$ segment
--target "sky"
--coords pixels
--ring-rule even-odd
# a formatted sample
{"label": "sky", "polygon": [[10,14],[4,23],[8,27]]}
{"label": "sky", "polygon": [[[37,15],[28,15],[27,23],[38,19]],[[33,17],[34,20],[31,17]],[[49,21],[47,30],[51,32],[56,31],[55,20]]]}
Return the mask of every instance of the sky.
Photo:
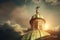
{"label": "sky", "polygon": [[20,25],[25,28],[30,28],[30,26],[29,22],[31,18],[35,13],[35,9],[37,5],[37,3],[40,7],[40,10],[39,8],[41,16],[43,16],[46,21],[46,23],[48,27],[49,29],[49,27],[52,28],[56,27],[60,27],[60,0],[39,0],[39,2],[36,0],[0,0],[0,24],[3,24],[9,20],[11,23],[15,23]]}

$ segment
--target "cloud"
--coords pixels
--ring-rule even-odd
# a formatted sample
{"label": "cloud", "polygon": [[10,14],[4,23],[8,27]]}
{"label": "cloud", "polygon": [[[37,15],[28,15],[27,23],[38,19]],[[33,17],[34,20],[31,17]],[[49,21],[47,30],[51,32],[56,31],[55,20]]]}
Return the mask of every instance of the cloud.
{"label": "cloud", "polygon": [[7,2],[5,3],[1,3],[0,6],[0,21],[5,21],[9,19],[10,19],[10,17],[11,11],[17,6],[13,3],[11,2]]}
{"label": "cloud", "polygon": [[48,27],[48,29],[46,28],[47,29],[43,28],[47,31],[50,30],[51,31],[58,32],[56,33],[60,32],[60,25],[53,27]]}
{"label": "cloud", "polygon": [[2,22],[5,23],[3,22],[9,19],[11,19],[11,14],[12,10],[13,10],[18,6],[23,6],[25,1],[23,0],[0,0],[0,25]]}
{"label": "cloud", "polygon": [[[37,0],[25,0],[25,1],[24,0],[15,0],[15,1],[13,1],[12,0],[8,2],[4,2],[0,4],[0,24],[2,21],[4,22],[8,20],[11,20],[19,24],[19,25],[22,25],[22,27],[30,27],[30,25],[29,25],[29,20],[30,20],[30,18],[34,13],[33,11],[35,11],[35,5],[33,3],[35,3],[36,1],[38,2]],[[47,22],[49,21],[50,23],[52,23],[51,26],[54,25],[55,23],[59,23],[56,21],[55,20],[58,20],[56,16],[56,12],[51,12],[51,11],[54,11],[52,10],[53,9],[53,7],[52,8],[50,8],[51,6],[48,6],[50,9],[47,8],[45,8],[46,5],[45,4],[41,6],[40,10],[41,9],[42,15],[46,16],[46,19],[49,20]],[[54,4],[57,3],[58,1],[54,1],[54,0],[52,1],[52,0],[45,0],[46,3],[48,3],[48,4],[50,3],[53,2]],[[27,4],[31,4],[31,5],[27,5]],[[47,14],[48,14],[48,17]],[[34,2],[32,3],[32,2]],[[52,9],[50,10],[50,9]],[[47,11],[47,10],[49,10]],[[49,15],[51,15],[49,16]],[[53,17],[53,16],[55,16]],[[25,3],[26,2],[26,3]],[[30,3],[31,2],[31,3]],[[44,11],[44,12],[43,12]],[[49,14],[48,13],[49,13]],[[58,15],[57,16],[58,16]],[[59,18],[59,17],[58,17]],[[53,20],[54,19],[54,20]],[[54,23],[54,24],[53,23]]]}
{"label": "cloud", "polygon": [[50,3],[52,5],[56,5],[60,4],[60,1],[58,0],[45,0],[46,3]]}
{"label": "cloud", "polygon": [[26,4],[25,3],[25,0],[10,0],[6,1],[2,0],[4,1],[0,2],[1,3],[0,6],[0,24],[4,24],[7,20],[12,20],[21,25],[25,27],[28,27],[29,26],[29,22],[30,16],[29,18],[30,14],[28,13],[29,7],[28,5],[26,5],[27,4],[30,3],[31,0],[26,0],[26,1]]}
{"label": "cloud", "polygon": [[32,0],[35,4],[39,4],[41,1],[42,0]]}
{"label": "cloud", "polygon": [[21,25],[16,23],[16,22],[9,20],[5,22],[7,23],[5,24],[8,24],[12,29],[13,27],[13,30],[19,33],[21,34],[19,35],[23,35],[25,33],[22,31],[27,30],[27,28],[23,28]]}
{"label": "cloud", "polygon": [[[30,17],[28,16],[30,16],[28,11],[28,7],[25,5],[21,7],[20,6],[15,8],[11,13],[11,20],[14,20],[18,23],[25,27],[29,26],[29,21]],[[28,25],[27,26],[27,24],[28,24]]]}

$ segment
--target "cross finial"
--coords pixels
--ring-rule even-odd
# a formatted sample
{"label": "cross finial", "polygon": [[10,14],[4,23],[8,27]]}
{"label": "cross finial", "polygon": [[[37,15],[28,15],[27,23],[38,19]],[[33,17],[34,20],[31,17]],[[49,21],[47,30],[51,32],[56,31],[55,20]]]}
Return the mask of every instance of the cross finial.
{"label": "cross finial", "polygon": [[39,7],[38,5],[36,8],[36,14],[40,13],[39,12],[38,13]]}

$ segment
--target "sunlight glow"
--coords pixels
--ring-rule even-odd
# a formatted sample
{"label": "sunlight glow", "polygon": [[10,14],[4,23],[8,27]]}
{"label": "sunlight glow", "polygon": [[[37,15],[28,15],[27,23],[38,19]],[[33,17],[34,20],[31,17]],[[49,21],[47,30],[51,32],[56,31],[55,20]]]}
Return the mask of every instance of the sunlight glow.
{"label": "sunlight glow", "polygon": [[50,29],[49,24],[46,23],[44,27],[42,27],[43,30],[47,30]]}

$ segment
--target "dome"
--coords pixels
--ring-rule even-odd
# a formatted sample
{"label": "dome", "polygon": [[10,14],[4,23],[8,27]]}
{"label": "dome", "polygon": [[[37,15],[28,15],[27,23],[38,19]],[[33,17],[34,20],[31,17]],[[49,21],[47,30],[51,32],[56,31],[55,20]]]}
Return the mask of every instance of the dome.
{"label": "dome", "polygon": [[30,21],[30,25],[35,19],[39,20],[38,19],[43,21],[45,23],[46,22],[44,18],[42,18],[44,17],[40,15],[38,9],[40,7],[36,7],[36,14],[33,15]]}
{"label": "dome", "polygon": [[45,31],[43,31],[41,27],[45,24],[45,19],[42,18],[39,13],[38,10],[39,7],[36,7],[36,14],[32,16],[31,20],[30,21],[31,26],[31,30],[26,33],[23,37],[22,40],[35,40],[39,38],[41,38],[45,36],[49,36],[50,34]]}
{"label": "dome", "polygon": [[42,30],[33,30],[29,32],[26,32],[28,33],[24,35],[22,39],[23,40],[35,40],[39,38],[43,39],[43,37],[48,36],[50,36],[50,34]]}

